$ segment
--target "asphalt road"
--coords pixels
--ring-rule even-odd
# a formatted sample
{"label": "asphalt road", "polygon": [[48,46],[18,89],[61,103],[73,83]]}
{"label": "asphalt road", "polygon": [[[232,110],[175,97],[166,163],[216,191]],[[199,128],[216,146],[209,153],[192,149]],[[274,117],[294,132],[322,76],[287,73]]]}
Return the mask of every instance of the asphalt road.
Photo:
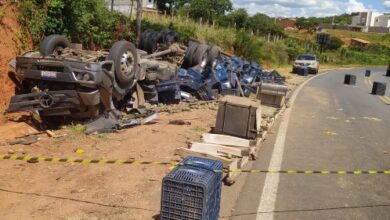
{"label": "asphalt road", "polygon": [[[365,68],[332,71],[314,78],[304,86],[297,96],[294,104],[281,120],[280,125],[276,124],[268,139],[261,147],[258,160],[253,164],[253,169],[267,169],[280,163],[280,169],[288,170],[390,170],[390,105],[386,105],[381,99],[370,94],[371,89],[364,77]],[[232,219],[390,219],[390,175],[338,175],[278,174],[248,174],[234,209]],[[390,78],[384,76],[385,69],[373,69],[371,80],[387,82],[387,96],[390,97]],[[346,73],[357,75],[357,86],[349,86],[343,85],[343,80]]]}

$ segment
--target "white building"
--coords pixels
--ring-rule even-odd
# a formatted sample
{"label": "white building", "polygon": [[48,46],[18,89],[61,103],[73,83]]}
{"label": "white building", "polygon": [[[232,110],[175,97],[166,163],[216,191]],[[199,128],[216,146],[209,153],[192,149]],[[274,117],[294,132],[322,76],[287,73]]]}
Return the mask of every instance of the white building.
{"label": "white building", "polygon": [[[133,4],[133,11],[134,15],[136,13],[137,5],[137,0],[106,0],[107,6],[110,10],[113,5],[113,10],[124,13],[125,14],[129,14],[131,9],[131,5]],[[144,9],[156,9],[155,0],[142,0],[142,5]]]}
{"label": "white building", "polygon": [[389,28],[390,26],[390,14],[383,14],[385,15],[381,15],[375,18],[375,21],[374,26],[377,27],[384,27]]}
{"label": "white building", "polygon": [[375,12],[369,11],[371,12],[360,12],[359,15],[355,16],[352,17],[352,24],[351,26],[355,27],[359,27],[361,28],[363,32],[368,32],[369,28],[370,27],[374,27],[375,25],[376,18],[382,15],[382,14]]}

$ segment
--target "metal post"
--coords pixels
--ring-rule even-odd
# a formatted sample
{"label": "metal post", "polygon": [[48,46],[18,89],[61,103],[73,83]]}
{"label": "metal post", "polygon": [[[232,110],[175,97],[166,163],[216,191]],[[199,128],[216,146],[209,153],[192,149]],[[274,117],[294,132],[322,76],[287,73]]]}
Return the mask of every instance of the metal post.
{"label": "metal post", "polygon": [[114,8],[114,0],[111,0],[111,12],[113,12]]}

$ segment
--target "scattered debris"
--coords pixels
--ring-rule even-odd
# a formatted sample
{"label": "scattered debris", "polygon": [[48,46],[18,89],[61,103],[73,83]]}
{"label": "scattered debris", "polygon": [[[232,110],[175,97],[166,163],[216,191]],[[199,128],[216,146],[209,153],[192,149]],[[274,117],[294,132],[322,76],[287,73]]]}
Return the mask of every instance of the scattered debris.
{"label": "scattered debris", "polygon": [[84,154],[85,152],[85,150],[83,149],[76,149],[73,151],[77,154]]}
{"label": "scattered debris", "polygon": [[29,135],[29,136],[18,138],[17,138],[13,140],[9,140],[6,142],[10,145],[22,144],[23,145],[30,145],[34,143],[35,143],[41,139],[38,136],[34,135]]}
{"label": "scattered debris", "polygon": [[157,119],[158,115],[156,112],[146,111],[138,109],[139,112],[135,114],[125,116],[121,116],[119,112],[114,110],[107,112],[101,116],[97,119],[87,124],[85,132],[87,134],[91,134],[96,132],[99,133],[104,133],[115,132],[115,131],[135,126],[149,123]]}
{"label": "scattered debris", "polygon": [[47,130],[46,131],[47,135],[50,137],[56,137],[56,135],[53,131]]}
{"label": "scattered debris", "polygon": [[191,122],[189,122],[182,120],[171,120],[170,119],[169,124],[174,125],[191,125]]}

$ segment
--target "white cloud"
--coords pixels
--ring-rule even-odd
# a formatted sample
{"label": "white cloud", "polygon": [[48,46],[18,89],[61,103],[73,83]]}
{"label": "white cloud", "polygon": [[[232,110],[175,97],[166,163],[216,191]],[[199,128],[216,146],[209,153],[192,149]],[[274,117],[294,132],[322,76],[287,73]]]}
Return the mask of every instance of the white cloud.
{"label": "white cloud", "polygon": [[390,10],[390,0],[385,0],[384,3],[385,9]]}
{"label": "white cloud", "polygon": [[[304,16],[304,17],[315,16],[330,16],[345,13],[358,12],[365,11],[369,10],[363,3],[358,0],[349,0],[345,1],[335,0],[306,0],[302,1],[284,0],[233,0],[233,4],[235,8],[243,8],[247,9],[249,14],[254,14],[258,12],[267,14],[271,16],[282,17],[288,17],[295,16],[299,17]],[[386,0],[384,4],[390,4],[390,0]]]}
{"label": "white cloud", "polygon": [[357,12],[365,11],[366,9],[363,3],[359,2],[355,0],[349,0],[347,4],[346,10],[344,10],[348,13]]}

